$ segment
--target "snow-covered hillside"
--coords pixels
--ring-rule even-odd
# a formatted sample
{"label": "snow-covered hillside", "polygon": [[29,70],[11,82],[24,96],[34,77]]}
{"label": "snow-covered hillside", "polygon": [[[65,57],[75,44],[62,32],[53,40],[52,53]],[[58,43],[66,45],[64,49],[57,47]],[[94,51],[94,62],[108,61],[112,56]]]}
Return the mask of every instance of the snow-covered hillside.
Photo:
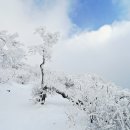
{"label": "snow-covered hillside", "polygon": [[32,95],[31,97],[32,87],[28,85],[26,86],[15,84],[9,83],[11,84],[1,85],[0,88],[0,130],[64,130],[71,129],[69,125],[69,122],[67,114],[68,112],[71,108],[72,107],[66,99],[64,99],[58,95],[56,96],[51,97],[51,96],[47,98],[47,100],[44,106],[34,104],[32,100],[31,101]]}
{"label": "snow-covered hillside", "polygon": [[[82,81],[80,78],[78,78],[82,84],[84,89],[80,88],[81,89],[75,88],[67,88],[67,91],[70,97],[69,99],[64,98],[60,95],[51,94],[47,93],[46,103],[43,106],[39,103],[35,104],[33,99],[32,92],[34,84],[29,84],[23,85],[12,83],[0,84],[0,130],[87,130],[103,130],[129,130],[130,126],[129,122],[130,120],[130,92],[117,87],[102,80],[100,78],[88,75],[89,76]],[[85,85],[84,82],[82,82],[85,81]],[[75,82],[76,84],[76,79]]]}

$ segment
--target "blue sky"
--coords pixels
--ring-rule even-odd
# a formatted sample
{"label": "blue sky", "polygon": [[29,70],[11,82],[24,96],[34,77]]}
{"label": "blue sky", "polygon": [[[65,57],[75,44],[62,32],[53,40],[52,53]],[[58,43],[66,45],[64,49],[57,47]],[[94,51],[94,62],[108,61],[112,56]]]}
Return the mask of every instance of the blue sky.
{"label": "blue sky", "polygon": [[[82,29],[97,29],[106,24],[111,24],[115,21],[117,21],[121,20],[122,17],[123,19],[123,6],[120,6],[119,2],[120,0],[117,2],[113,2],[117,0],[71,0],[69,10],[69,16],[72,22],[73,23],[78,27]],[[53,2],[50,0],[34,0],[35,5],[40,9],[45,3],[46,1],[49,4]],[[55,3],[56,0],[52,1]]]}
{"label": "blue sky", "polygon": [[114,3],[113,0],[76,0],[76,2],[77,3],[73,4],[71,8],[73,8],[71,13],[70,14],[71,19],[78,27],[83,28],[87,28],[85,27],[92,29],[96,29],[102,26],[103,25],[108,24],[112,24],[113,22],[114,21],[119,20],[119,19],[121,15],[121,7],[117,4]]}

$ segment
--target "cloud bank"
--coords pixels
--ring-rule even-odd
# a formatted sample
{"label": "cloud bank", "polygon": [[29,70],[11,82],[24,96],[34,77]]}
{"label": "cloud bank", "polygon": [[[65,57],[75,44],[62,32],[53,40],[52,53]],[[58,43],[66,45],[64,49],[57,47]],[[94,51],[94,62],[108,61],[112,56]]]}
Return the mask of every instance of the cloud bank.
{"label": "cloud bank", "polygon": [[130,21],[125,21],[127,22],[118,22],[114,23],[111,25],[105,25],[100,28],[96,31],[82,32],[69,39],[65,41],[67,43],[63,45],[60,45],[59,50],[55,51],[55,56],[53,60],[56,63],[52,65],[58,69],[65,70],[68,72],[76,73],[88,73],[88,72],[92,73],[96,73],[122,86],[129,87],[130,83],[129,82],[130,68],[129,70],[130,62],[130,32]]}

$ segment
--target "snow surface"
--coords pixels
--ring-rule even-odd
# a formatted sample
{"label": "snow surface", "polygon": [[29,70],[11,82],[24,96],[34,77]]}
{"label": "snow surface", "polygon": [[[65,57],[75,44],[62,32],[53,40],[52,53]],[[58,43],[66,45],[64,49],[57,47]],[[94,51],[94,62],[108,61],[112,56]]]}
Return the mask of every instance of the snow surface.
{"label": "snow surface", "polygon": [[[71,129],[68,124],[68,118],[67,113],[69,108],[70,110],[72,106],[70,104],[67,100],[59,96],[61,95],[49,96],[47,99],[45,105],[42,106],[37,104],[37,105],[33,103],[31,93],[32,89],[31,85],[26,85],[24,86],[12,83],[11,83],[7,85],[0,85],[0,130],[66,130]],[[10,92],[8,91],[9,89],[10,91]]]}

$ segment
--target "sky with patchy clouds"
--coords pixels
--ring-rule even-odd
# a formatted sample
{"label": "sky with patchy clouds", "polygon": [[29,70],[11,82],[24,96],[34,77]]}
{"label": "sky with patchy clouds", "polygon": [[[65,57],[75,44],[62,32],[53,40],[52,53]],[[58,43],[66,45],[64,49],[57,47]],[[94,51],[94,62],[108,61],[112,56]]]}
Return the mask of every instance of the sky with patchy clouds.
{"label": "sky with patchy clouds", "polygon": [[[49,67],[56,70],[63,71],[70,73],[95,73],[101,76],[110,81],[112,81],[116,84],[125,87],[130,88],[130,79],[129,81],[130,73],[130,0],[9,0],[0,0],[0,30],[7,30],[11,33],[18,32],[20,36],[19,39],[27,46],[34,44],[38,44],[39,41],[33,33],[35,29],[40,26],[46,26],[47,29],[53,32],[58,31],[61,35],[59,43],[54,47],[52,57],[52,62],[47,64]],[[34,58],[28,62],[40,63],[40,58]]]}

